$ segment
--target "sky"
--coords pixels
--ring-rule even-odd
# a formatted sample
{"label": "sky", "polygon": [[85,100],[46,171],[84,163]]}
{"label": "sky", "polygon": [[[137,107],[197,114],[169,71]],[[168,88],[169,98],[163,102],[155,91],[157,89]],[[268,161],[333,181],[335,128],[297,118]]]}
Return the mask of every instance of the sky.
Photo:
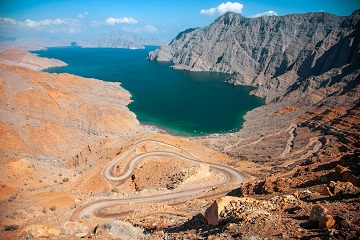
{"label": "sky", "polygon": [[33,36],[31,37],[53,36],[78,39],[92,37],[112,30],[121,29],[144,36],[150,36],[169,40],[173,38],[181,31],[190,28],[207,26],[223,13],[230,11],[239,13],[246,17],[255,17],[263,15],[284,15],[294,13],[300,13],[324,11],[343,16],[349,15],[355,10],[360,9],[360,0],[255,0],[226,1],[220,0],[70,0],[0,0],[0,37],[5,38],[10,37]]}

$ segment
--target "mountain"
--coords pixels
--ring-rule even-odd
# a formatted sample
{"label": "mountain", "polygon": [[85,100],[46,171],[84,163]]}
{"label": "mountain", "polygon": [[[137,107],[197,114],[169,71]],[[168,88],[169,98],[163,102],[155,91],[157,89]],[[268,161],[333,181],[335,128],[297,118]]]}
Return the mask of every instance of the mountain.
{"label": "mountain", "polygon": [[[360,27],[359,27],[360,11],[358,10],[346,18],[326,13],[291,14],[286,16],[264,16],[259,18],[245,18],[239,14],[226,13],[205,28],[189,29],[181,33],[168,45],[149,53],[148,58],[156,61],[173,61],[173,68],[193,71],[216,71],[234,74],[226,82],[234,85],[246,85],[255,87],[251,93],[266,98],[266,104],[249,112],[244,116],[245,122],[238,132],[229,134],[216,134],[194,140],[229,156],[233,161],[232,166],[238,166],[245,175],[251,176],[249,180],[227,194],[229,197],[215,199],[208,209],[177,228],[174,236],[186,239],[207,236],[209,225],[220,225],[218,228],[214,227],[214,233],[220,229],[228,229],[215,234],[218,238],[241,239],[262,238],[314,238],[309,229],[316,229],[321,237],[326,238],[326,234],[336,229],[333,237],[337,239],[352,238],[346,235],[349,231],[359,236],[360,232],[353,220],[346,220],[346,228],[342,227],[344,220],[352,218],[344,212],[350,209],[353,200],[358,198],[360,190]],[[264,219],[253,206],[267,206],[284,202],[293,202],[287,206],[286,203],[279,208],[282,209],[277,213],[269,211]],[[324,214],[314,221],[315,212],[320,209]],[[270,202],[254,203],[252,197]],[[296,229],[288,231],[288,226],[296,226]],[[286,223],[277,220],[284,217]],[[353,210],[357,216],[360,210]],[[294,200],[284,200],[289,196]],[[250,219],[257,214],[256,219]],[[276,229],[272,223],[276,222]],[[262,212],[266,207],[261,207]]]}
{"label": "mountain", "polygon": [[300,14],[293,14],[282,16],[266,16],[255,18],[247,18],[235,13],[229,12],[221,16],[208,26],[203,28],[190,29],[181,33],[168,45],[163,46],[159,49],[149,53],[148,59],[159,61],[172,61],[175,69],[183,69],[193,71],[211,71],[231,73],[236,75],[228,81],[233,84],[252,85],[258,89],[253,92],[259,96],[266,97],[268,102],[278,98],[290,91],[294,91],[300,83],[312,76],[323,76],[324,80],[334,77],[340,78],[357,70],[360,66],[359,46],[360,38],[359,26],[360,10],[347,17],[343,17],[323,12]]}
{"label": "mountain", "polygon": [[154,38],[146,37],[142,37],[136,34],[133,34],[123,30],[116,30],[109,32],[105,33],[98,37],[92,40],[81,41],[77,44],[83,47],[89,47],[112,48],[124,48],[135,49],[144,48],[144,45],[162,45],[167,43],[167,41]]}

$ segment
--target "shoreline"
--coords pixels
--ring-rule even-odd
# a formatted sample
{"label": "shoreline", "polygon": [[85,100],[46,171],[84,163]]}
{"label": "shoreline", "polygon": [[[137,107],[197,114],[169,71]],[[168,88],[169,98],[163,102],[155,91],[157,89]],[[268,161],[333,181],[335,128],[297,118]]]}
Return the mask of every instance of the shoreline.
{"label": "shoreline", "polygon": [[[198,132],[194,130],[193,132],[179,130],[177,129],[168,129],[162,126],[155,123],[145,122],[141,122],[138,118],[135,112],[130,109],[128,104],[127,107],[131,113],[135,114],[135,115],[140,125],[145,126],[149,126],[149,127],[151,131],[160,133],[167,134],[174,136],[189,138],[202,138],[215,137],[224,136],[224,135],[237,133],[242,129],[245,122],[246,121],[244,117],[250,112],[264,105],[259,106],[246,112],[242,117],[243,120],[240,126],[226,131],[215,132],[209,133]],[[34,55],[39,58],[43,58],[44,57],[40,57],[38,53],[34,53],[33,51],[27,51],[29,54]],[[126,89],[122,86],[121,82],[119,82],[119,85],[130,94],[130,99],[133,96],[130,91]],[[41,72],[46,72],[47,69],[55,67],[58,68],[59,66],[51,66],[41,70]],[[101,81],[108,82],[108,81],[96,78],[91,77],[91,79],[95,79]],[[65,73],[71,74],[75,76],[82,77],[82,76],[67,72]],[[55,61],[58,59],[54,58],[44,58],[46,59],[55,60]],[[90,77],[86,77],[84,78],[88,78]],[[53,74],[49,72],[48,72],[48,73]],[[182,70],[177,70],[180,71]],[[130,100],[133,101],[135,100]]]}
{"label": "shoreline", "polygon": [[[170,132],[164,128],[158,125],[149,123],[143,123],[138,120],[140,124],[139,127],[141,127],[145,129],[149,129],[152,132],[156,133],[167,134],[176,137],[180,137],[187,138],[190,140],[194,138],[197,139],[207,138],[212,137],[214,138],[223,136],[228,135],[239,133],[242,128],[242,127],[232,132],[227,132],[213,133],[202,135],[191,135],[179,134],[175,134]],[[134,112],[133,113],[136,115]]]}

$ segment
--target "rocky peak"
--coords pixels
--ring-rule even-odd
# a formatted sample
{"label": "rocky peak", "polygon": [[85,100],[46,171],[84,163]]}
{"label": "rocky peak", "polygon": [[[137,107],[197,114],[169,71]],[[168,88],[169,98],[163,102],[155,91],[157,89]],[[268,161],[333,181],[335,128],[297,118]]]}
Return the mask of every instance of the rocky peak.
{"label": "rocky peak", "polygon": [[240,25],[243,20],[245,20],[247,19],[240,14],[232,12],[226,12],[226,13],[222,15],[215,20],[213,24],[234,25],[232,26],[235,26]]}

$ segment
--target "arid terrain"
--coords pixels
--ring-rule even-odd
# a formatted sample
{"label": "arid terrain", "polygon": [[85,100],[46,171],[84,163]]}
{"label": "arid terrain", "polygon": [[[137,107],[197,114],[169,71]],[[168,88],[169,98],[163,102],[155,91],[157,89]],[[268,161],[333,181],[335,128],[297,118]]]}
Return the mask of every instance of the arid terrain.
{"label": "arid terrain", "polygon": [[[171,136],[154,127],[148,126],[140,126],[135,117],[127,108],[130,95],[117,84],[82,78],[67,74],[50,74],[2,64],[1,69],[1,113],[1,170],[1,213],[2,237],[7,238],[31,236],[35,238],[43,236],[74,237],[89,234],[94,227],[105,219],[120,216],[151,216],[151,219],[158,219],[159,209],[167,208],[165,203],[169,203],[175,215],[178,208],[188,210],[184,204],[185,200],[201,197],[222,195],[236,187],[243,179],[239,173],[226,165],[229,159],[226,155],[200,145],[189,139]],[[39,65],[45,60],[31,55],[35,65]],[[4,56],[13,55],[9,50]],[[12,50],[16,55],[21,53],[16,50]],[[93,203],[102,203],[100,207]]]}
{"label": "arid terrain", "polygon": [[[80,238],[109,239],[203,239],[356,239],[360,236],[359,141],[360,137],[359,78],[359,42],[356,37],[349,46],[353,51],[355,43],[357,51],[346,64],[325,70],[313,76],[301,77],[294,69],[271,79],[277,87],[260,85],[266,78],[253,80],[260,84],[257,94],[265,97],[267,104],[246,114],[244,126],[239,132],[198,137],[173,137],[157,127],[141,125],[127,107],[131,95],[117,84],[65,74],[51,74],[37,71],[42,68],[54,66],[58,63],[14,50],[0,54],[2,59],[0,67],[1,114],[0,183],[0,239],[76,239]],[[244,84],[247,74],[233,76],[232,83]],[[18,57],[11,62],[12,56],[24,56],[28,58]],[[28,65],[41,67],[36,69]]]}

